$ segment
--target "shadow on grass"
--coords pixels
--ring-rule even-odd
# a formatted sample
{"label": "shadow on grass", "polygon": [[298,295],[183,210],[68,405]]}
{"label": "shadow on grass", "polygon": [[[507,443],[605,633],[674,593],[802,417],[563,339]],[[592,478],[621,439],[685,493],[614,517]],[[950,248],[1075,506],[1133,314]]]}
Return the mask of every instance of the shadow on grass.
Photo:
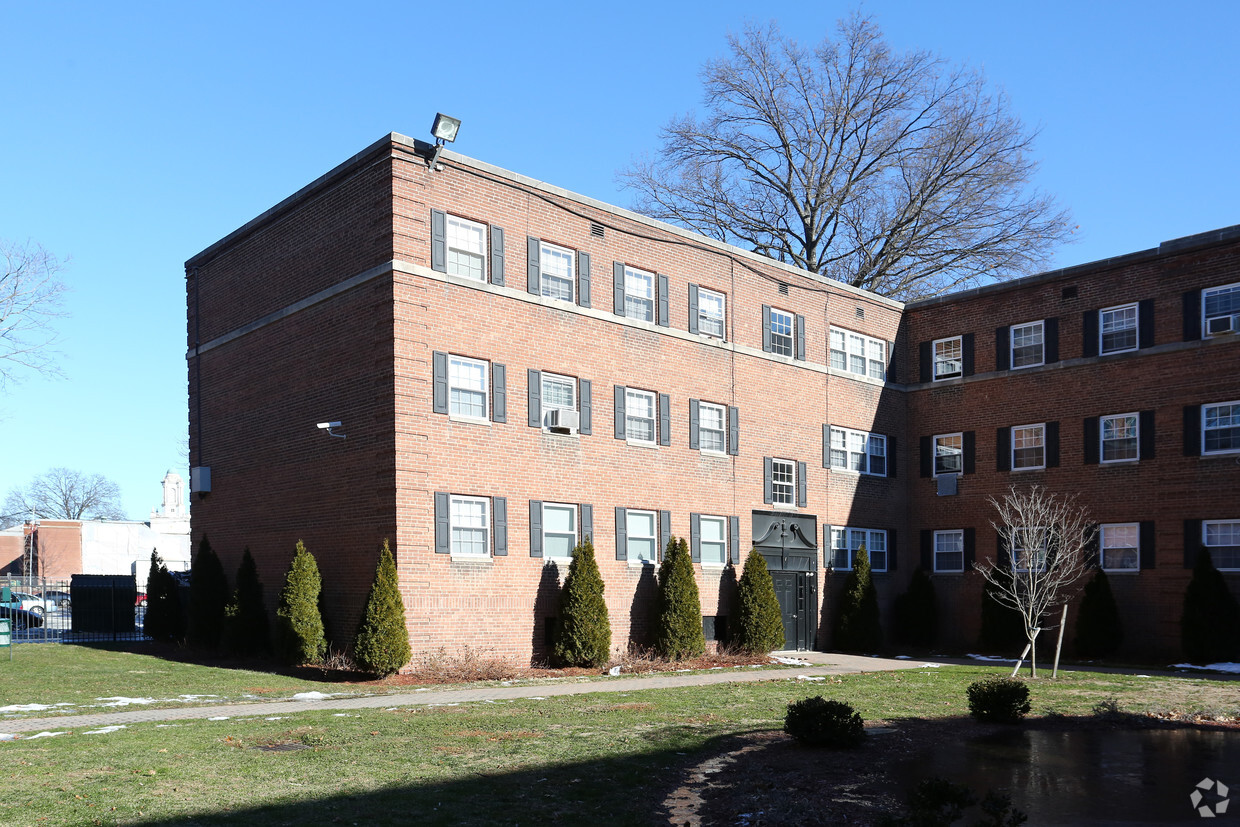
{"label": "shadow on grass", "polygon": [[97,642],[79,642],[64,644],[105,651],[120,652],[143,655],[173,662],[222,669],[253,671],[309,681],[331,683],[370,683],[375,682],[368,673],[329,668],[325,666],[285,666],[268,657],[257,656],[247,657],[235,657],[185,646],[148,640],[144,641]]}

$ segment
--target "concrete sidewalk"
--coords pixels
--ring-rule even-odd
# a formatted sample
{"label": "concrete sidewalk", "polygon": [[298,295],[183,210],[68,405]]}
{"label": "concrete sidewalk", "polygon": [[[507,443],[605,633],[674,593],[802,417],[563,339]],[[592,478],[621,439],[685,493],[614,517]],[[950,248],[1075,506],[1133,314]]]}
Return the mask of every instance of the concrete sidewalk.
{"label": "concrete sidewalk", "polygon": [[230,717],[286,716],[310,711],[390,708],[618,692],[783,679],[795,680],[800,676],[812,677],[918,668],[928,661],[898,660],[820,652],[782,652],[775,655],[808,661],[813,665],[800,668],[776,669],[746,667],[721,669],[691,675],[672,672],[646,676],[606,678],[588,682],[450,689],[423,689],[386,694],[299,701],[295,700],[133,710],[129,711],[0,720],[0,733],[12,734],[45,731],[59,731],[152,722]]}

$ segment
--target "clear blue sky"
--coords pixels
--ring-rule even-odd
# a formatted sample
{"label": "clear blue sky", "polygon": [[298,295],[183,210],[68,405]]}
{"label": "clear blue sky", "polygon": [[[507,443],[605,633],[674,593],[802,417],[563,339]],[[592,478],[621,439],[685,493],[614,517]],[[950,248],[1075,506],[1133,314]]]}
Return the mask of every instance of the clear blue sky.
{"label": "clear blue sky", "polygon": [[[820,2],[434,3],[130,3],[0,2],[0,238],[37,241],[68,261],[69,317],[61,322],[64,380],[27,379],[0,397],[0,496],[54,465],[105,474],[120,483],[128,515],[142,519],[159,500],[159,482],[168,468],[182,470],[187,396],[183,261],[390,131],[425,138],[436,110],[462,118],[458,152],[606,201],[628,205],[614,174],[636,154],[655,149],[660,125],[699,104],[698,70],[747,19],[773,19],[798,40],[818,41],[853,4]],[[1155,247],[1160,241],[1240,222],[1240,110],[1235,101],[1240,69],[1240,2],[877,2],[865,3],[896,49],[924,48],[983,70],[1028,124],[1039,126],[1040,187],[1054,193],[1079,222],[1079,241],[1058,252],[1058,267]]]}

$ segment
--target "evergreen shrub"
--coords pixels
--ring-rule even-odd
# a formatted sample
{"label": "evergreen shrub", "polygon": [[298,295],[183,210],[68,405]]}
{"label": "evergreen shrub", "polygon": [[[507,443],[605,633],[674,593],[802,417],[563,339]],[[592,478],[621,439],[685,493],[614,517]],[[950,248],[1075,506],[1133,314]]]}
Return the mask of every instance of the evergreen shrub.
{"label": "evergreen shrub", "polygon": [[883,641],[882,629],[876,589],[873,582],[867,550],[863,544],[857,551],[853,568],[846,579],[840,599],[834,630],[834,648],[841,651],[863,653],[873,653],[881,650]]}
{"label": "evergreen shrub", "polygon": [[144,633],[155,640],[166,642],[177,642],[183,639],[185,632],[185,627],[178,585],[168,570],[159,554],[153,551],[147,582],[147,605],[144,620]]}
{"label": "evergreen shrub", "polygon": [[763,654],[782,649],[785,644],[785,634],[780,609],[771,576],[761,553],[754,548],[747,556],[737,589],[738,627],[732,636],[735,645],[742,651],[754,654]]}
{"label": "evergreen shrub", "polygon": [[237,573],[234,593],[225,611],[224,642],[226,649],[234,655],[249,656],[268,652],[270,645],[269,622],[264,603],[263,589],[250,548],[246,547]]}
{"label": "evergreen shrub", "polygon": [[1189,662],[1200,664],[1240,661],[1240,609],[1223,576],[1213,565],[1209,551],[1203,548],[1199,551],[1192,577],[1186,589],[1181,624],[1182,648]]}
{"label": "evergreen shrub", "polygon": [[1121,646],[1124,634],[1120,614],[1105,571],[1100,569],[1084,588],[1082,600],[1077,613],[1074,646],[1077,656],[1089,658],[1104,658],[1114,653]]}
{"label": "evergreen shrub", "polygon": [[219,648],[223,630],[225,610],[229,597],[227,581],[221,562],[209,543],[209,539],[204,535],[192,563],[190,578],[189,623],[188,640],[191,645],[208,650]]}
{"label": "evergreen shrub", "polygon": [[863,721],[860,715],[847,703],[816,696],[790,703],[785,717],[784,732],[803,744],[811,747],[852,748],[859,747],[865,738]]}
{"label": "evergreen shrub", "polygon": [[320,662],[327,650],[323,622],[319,607],[321,580],[317,564],[313,556],[299,539],[296,545],[295,553],[285,577],[285,584],[281,592],[276,615],[276,646],[279,657],[287,663],[296,665]]}
{"label": "evergreen shrub", "polygon": [[[984,585],[982,594],[979,642],[982,648],[991,652],[1003,652],[1020,649],[1028,641],[1022,617],[1017,611],[999,602],[995,595],[1000,592],[1000,587],[987,580]],[[1011,578],[1010,569],[1001,565],[994,568],[993,573],[996,578]]]}
{"label": "evergreen shrub", "polygon": [[655,648],[659,655],[670,660],[681,660],[701,656],[705,650],[700,598],[688,545],[685,539],[672,537],[669,541],[658,574],[658,612]]}
{"label": "evergreen shrub", "polygon": [[1014,678],[992,677],[972,682],[967,689],[967,696],[971,715],[979,721],[1006,723],[1018,723],[1031,709],[1029,689],[1023,681]]}
{"label": "evergreen shrub", "polygon": [[559,619],[552,654],[554,661],[562,666],[597,667],[607,664],[610,658],[611,627],[604,595],[605,586],[599,572],[591,539],[587,537],[574,549],[568,573],[559,597]]}
{"label": "evergreen shrub", "polygon": [[914,572],[907,591],[897,597],[894,603],[893,610],[895,621],[895,636],[900,643],[919,648],[928,649],[935,644],[937,636],[938,618],[935,588],[931,578],[919,567]]}
{"label": "evergreen shrub", "polygon": [[385,677],[395,673],[409,662],[412,653],[405,618],[403,601],[399,592],[397,570],[388,542],[385,538],[381,549],[374,581],[368,598],[364,616],[354,642],[353,659],[359,668],[376,676]]}

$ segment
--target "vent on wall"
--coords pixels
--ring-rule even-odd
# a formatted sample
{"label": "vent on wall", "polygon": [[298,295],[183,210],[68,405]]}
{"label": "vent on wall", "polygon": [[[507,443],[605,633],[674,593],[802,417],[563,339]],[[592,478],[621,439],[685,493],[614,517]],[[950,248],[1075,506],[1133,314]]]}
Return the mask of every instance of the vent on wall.
{"label": "vent on wall", "polygon": [[1074,285],[1063,287],[1061,294],[1061,298],[1064,300],[1074,299],[1078,297],[1078,287]]}
{"label": "vent on wall", "polygon": [[590,228],[591,235],[595,237],[602,238],[605,236],[605,229],[603,225],[595,223],[591,223]]}
{"label": "vent on wall", "polygon": [[782,295],[789,295],[789,285],[786,283],[778,282],[778,293]]}
{"label": "vent on wall", "polygon": [[856,307],[855,312],[856,318],[861,319],[865,319],[865,312],[864,308],[860,307]]}

